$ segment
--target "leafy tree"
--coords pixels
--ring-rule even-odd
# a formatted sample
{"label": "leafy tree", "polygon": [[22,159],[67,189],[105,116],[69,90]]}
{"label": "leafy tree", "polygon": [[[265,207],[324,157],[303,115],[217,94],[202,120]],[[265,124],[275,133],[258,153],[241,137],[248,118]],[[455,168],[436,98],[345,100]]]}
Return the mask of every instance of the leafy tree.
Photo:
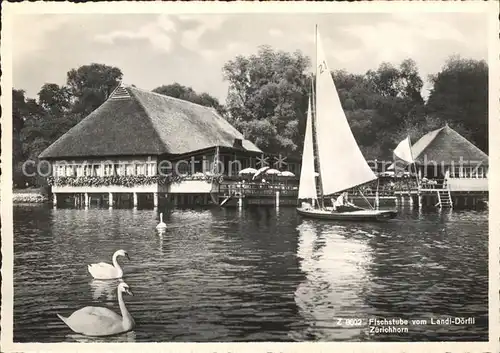
{"label": "leafy tree", "polygon": [[358,75],[350,74],[344,71],[336,71],[332,73],[340,99],[353,133],[366,159],[383,158],[391,158],[394,141],[404,132],[424,118],[424,102],[420,94],[423,84],[415,64],[411,59],[406,59],[400,64],[399,68],[385,62],[376,70],[370,70],[364,75]]}
{"label": "leafy tree", "polygon": [[28,178],[23,173],[22,166],[27,156],[25,149],[26,148],[24,131],[31,121],[35,121],[40,119],[43,113],[43,110],[34,99],[27,99],[23,90],[12,89],[12,96],[13,140],[13,179],[14,185],[24,186]]}
{"label": "leafy tree", "polygon": [[215,108],[220,115],[225,115],[225,109],[220,103],[218,99],[214,97],[207,93],[203,93],[199,94],[194,91],[191,87],[184,86],[176,82],[172,84],[167,85],[163,85],[154,89],[153,92],[180,99],[184,100],[201,105],[209,107]]}
{"label": "leafy tree", "polygon": [[454,56],[449,58],[441,71],[436,75],[429,77],[433,84],[433,86],[426,106],[427,112],[443,122],[448,122],[451,126],[455,125],[462,126],[464,131],[469,131],[471,140],[481,149],[487,153],[488,151],[488,67],[486,62],[482,60],[480,61],[460,58],[459,56]]}
{"label": "leafy tree", "polygon": [[290,53],[275,50],[268,46],[262,46],[255,55],[247,57],[239,56],[225,64],[222,70],[224,79],[229,82],[228,95],[226,105],[228,120],[248,138],[253,141],[261,148],[270,152],[299,152],[302,144],[302,136],[299,131],[304,124],[307,105],[307,100],[310,84],[306,72],[310,64],[310,60],[300,52]]}
{"label": "leafy tree", "polygon": [[75,100],[72,108],[73,112],[82,114],[82,116],[86,116],[102,104],[119,84],[123,76],[122,72],[119,68],[94,63],[82,66],[77,69],[70,70],[67,74],[67,84],[69,91]]}
{"label": "leafy tree", "polygon": [[36,177],[30,179],[23,175],[21,168],[25,160],[38,161],[38,157],[41,152],[71,128],[79,122],[104,102],[119,83],[122,77],[121,71],[117,68],[99,64],[92,64],[70,70],[67,74],[67,86],[61,86],[51,83],[44,84],[38,93],[38,100],[26,98],[23,90],[13,90],[14,154],[14,179],[20,187],[27,181],[41,185],[45,182],[42,178]]}
{"label": "leafy tree", "polygon": [[69,88],[64,86],[61,87],[56,84],[51,83],[47,83],[43,85],[38,94],[39,99],[39,103],[43,109],[53,115],[60,115],[68,111],[71,105],[71,96]]}

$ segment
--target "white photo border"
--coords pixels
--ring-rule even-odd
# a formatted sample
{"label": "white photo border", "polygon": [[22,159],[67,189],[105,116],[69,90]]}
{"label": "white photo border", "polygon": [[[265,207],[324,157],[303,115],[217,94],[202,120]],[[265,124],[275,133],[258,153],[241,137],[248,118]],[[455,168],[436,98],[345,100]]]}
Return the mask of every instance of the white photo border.
{"label": "white photo border", "polygon": [[[1,352],[66,352],[76,350],[80,352],[137,352],[141,349],[147,352],[302,352],[452,352],[500,352],[500,286],[500,139],[496,133],[500,128],[500,105],[499,38],[498,3],[494,1],[409,1],[311,2],[307,1],[285,2],[273,1],[261,2],[153,2],[109,2],[87,3],[29,2],[13,3],[5,2],[2,6],[1,57],[2,75],[1,79],[2,137],[1,214],[2,258]],[[19,14],[68,14],[72,13],[127,14],[173,14],[286,13],[319,13],[323,12],[336,13],[427,12],[484,12],[489,14],[488,53],[489,79],[489,149],[490,168],[489,195],[489,342],[443,342],[421,343],[408,342],[398,343],[367,342],[331,343],[322,342],[308,343],[161,343],[13,343],[13,218],[12,195],[12,105],[12,59],[11,55],[12,37],[12,18]]]}

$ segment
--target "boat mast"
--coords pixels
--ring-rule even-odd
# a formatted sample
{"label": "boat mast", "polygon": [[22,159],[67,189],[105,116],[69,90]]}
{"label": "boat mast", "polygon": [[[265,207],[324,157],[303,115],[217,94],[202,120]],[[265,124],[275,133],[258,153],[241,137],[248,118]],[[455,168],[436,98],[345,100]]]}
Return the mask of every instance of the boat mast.
{"label": "boat mast", "polygon": [[[318,153],[316,119],[316,96],[314,88],[314,84],[315,82],[311,79],[312,83],[313,107],[312,112],[313,112],[312,117],[313,137],[314,155],[314,159],[318,167],[319,178],[319,203],[321,208],[324,209],[323,186],[322,179],[322,175],[320,165],[319,153]],[[315,76],[316,86],[317,88],[318,76],[318,65],[317,61],[318,55],[318,45],[317,40],[318,30],[318,26],[316,23],[315,30],[315,46],[316,50],[315,69]]]}
{"label": "boat mast", "polygon": [[410,166],[410,175],[411,173],[411,167],[413,164],[415,171],[415,177],[417,185],[417,191],[419,187],[418,169],[417,171],[417,169],[416,162],[413,157],[411,139],[410,134],[408,134],[408,140],[410,148],[410,154],[412,162]]}

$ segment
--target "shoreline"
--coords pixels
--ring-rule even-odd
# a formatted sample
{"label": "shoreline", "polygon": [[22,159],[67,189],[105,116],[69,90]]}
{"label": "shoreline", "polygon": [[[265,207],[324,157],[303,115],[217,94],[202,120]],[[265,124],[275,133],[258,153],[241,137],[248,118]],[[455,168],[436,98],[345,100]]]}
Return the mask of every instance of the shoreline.
{"label": "shoreline", "polygon": [[12,202],[14,204],[32,204],[37,203],[35,204],[45,203],[49,201],[49,197],[42,192],[41,189],[13,189]]}

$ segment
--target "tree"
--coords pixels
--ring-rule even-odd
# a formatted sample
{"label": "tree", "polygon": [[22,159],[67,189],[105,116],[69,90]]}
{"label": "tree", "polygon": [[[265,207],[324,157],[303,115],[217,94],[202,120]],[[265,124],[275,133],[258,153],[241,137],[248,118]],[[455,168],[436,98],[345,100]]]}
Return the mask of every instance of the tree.
{"label": "tree", "polygon": [[409,99],[418,104],[422,104],[423,100],[421,94],[421,90],[423,86],[423,82],[420,76],[415,62],[411,59],[405,59],[398,68],[389,63],[382,63],[376,71],[369,70],[366,75],[369,80],[373,83],[376,90],[379,94],[385,97],[397,97]]}
{"label": "tree", "polygon": [[191,87],[184,86],[176,82],[172,84],[168,85],[163,85],[154,89],[153,92],[180,99],[201,105],[209,107],[215,108],[220,115],[225,115],[225,109],[220,103],[218,99],[214,97],[207,93],[203,93],[199,94],[194,91]]}
{"label": "tree", "polygon": [[274,50],[268,46],[262,46],[255,55],[247,57],[239,56],[225,64],[222,70],[224,79],[229,82],[228,95],[226,105],[229,121],[249,139],[253,141],[261,148],[272,153],[293,152],[299,152],[302,144],[302,136],[298,133],[304,124],[307,107],[307,100],[310,84],[306,72],[310,64],[310,60],[300,52],[290,53]]}
{"label": "tree", "polygon": [[21,140],[21,132],[24,125],[24,119],[23,115],[25,108],[26,103],[25,96],[25,92],[21,90],[12,89],[12,108],[13,128],[12,132],[13,146],[12,144],[13,151],[12,160],[13,166],[13,180],[14,184],[18,184],[23,182],[23,178],[22,173],[18,164],[23,161],[23,148]]}
{"label": "tree", "polygon": [[60,115],[68,111],[71,105],[71,96],[70,91],[68,87],[62,86],[61,87],[56,84],[51,83],[47,83],[43,85],[38,94],[40,106],[47,112],[53,115]]}
{"label": "tree", "polygon": [[397,67],[388,63],[384,63],[376,70],[370,70],[364,75],[358,75],[350,74],[344,71],[336,71],[332,74],[342,105],[354,136],[366,159],[383,158],[391,158],[394,145],[394,140],[398,138],[403,131],[407,131],[424,118],[425,113],[423,100],[420,93],[423,83],[415,64],[411,59],[406,59]]}
{"label": "tree", "polygon": [[102,104],[119,84],[123,76],[122,72],[119,68],[94,63],[82,66],[77,69],[70,70],[67,74],[67,84],[69,91],[74,98],[73,109],[73,113],[80,113],[85,117]]}
{"label": "tree", "polygon": [[24,131],[31,122],[39,120],[43,114],[43,110],[34,99],[27,99],[23,90],[12,89],[12,96],[13,140],[13,179],[14,185],[24,185],[28,178],[23,173],[22,166],[27,157]]}
{"label": "tree", "polygon": [[451,126],[455,125],[463,127],[464,133],[469,132],[471,140],[484,152],[488,153],[488,65],[484,60],[478,61],[479,60],[463,59],[458,56],[454,56],[449,58],[441,71],[436,75],[429,78],[434,83],[426,106],[428,114],[432,115],[443,122],[448,122]]}

